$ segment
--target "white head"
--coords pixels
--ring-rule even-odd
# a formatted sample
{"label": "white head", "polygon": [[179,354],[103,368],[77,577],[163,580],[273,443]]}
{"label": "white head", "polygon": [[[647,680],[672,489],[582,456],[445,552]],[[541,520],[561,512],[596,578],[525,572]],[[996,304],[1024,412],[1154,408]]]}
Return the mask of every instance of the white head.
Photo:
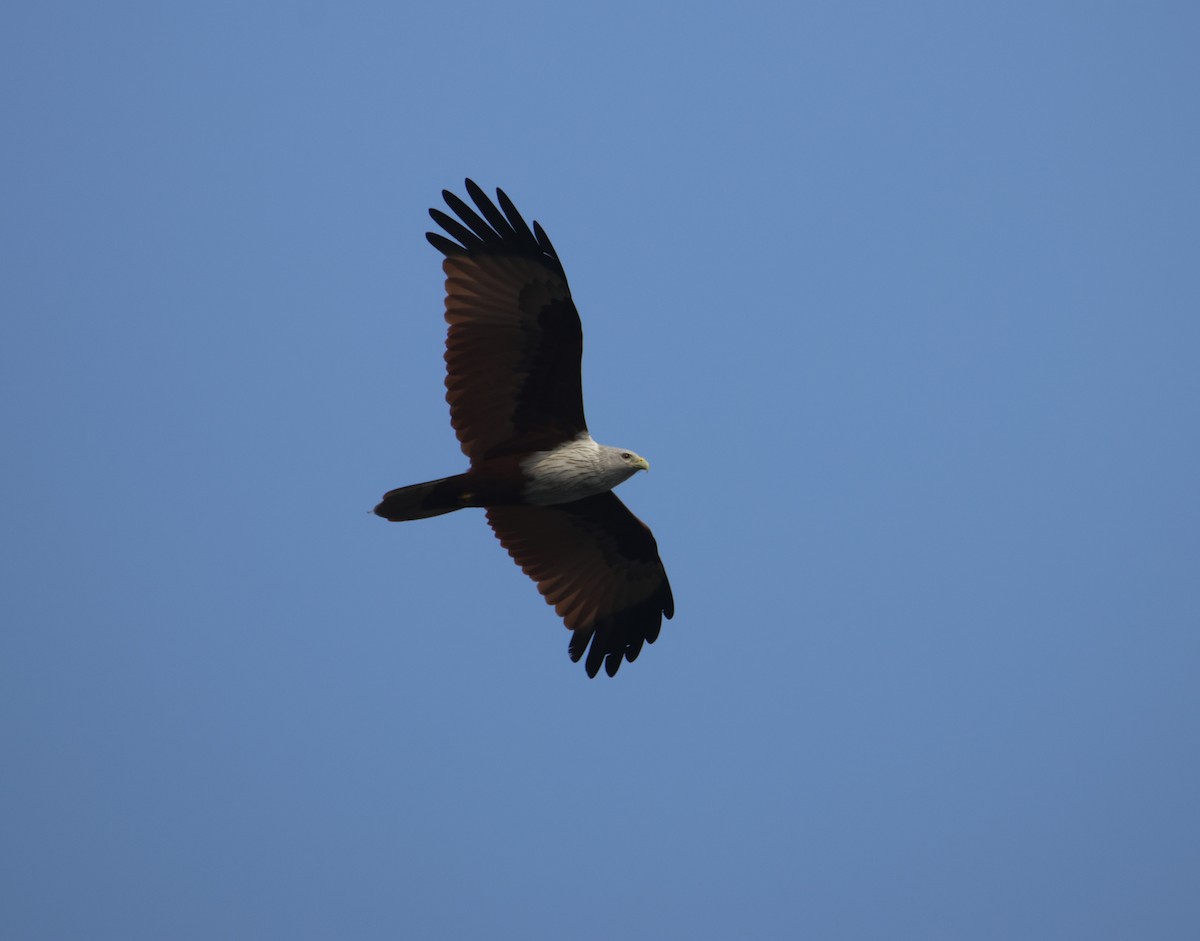
{"label": "white head", "polygon": [[604,469],[606,478],[621,482],[631,477],[638,471],[643,470],[648,471],[650,465],[646,460],[634,452],[625,449],[600,445],[600,452],[601,465]]}

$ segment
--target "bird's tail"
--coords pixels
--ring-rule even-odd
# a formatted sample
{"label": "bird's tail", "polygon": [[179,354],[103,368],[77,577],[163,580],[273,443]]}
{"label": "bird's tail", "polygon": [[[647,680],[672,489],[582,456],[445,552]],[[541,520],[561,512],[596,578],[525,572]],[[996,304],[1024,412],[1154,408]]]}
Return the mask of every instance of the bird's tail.
{"label": "bird's tail", "polygon": [[374,509],[374,513],[390,521],[404,521],[428,518],[461,509],[464,505],[466,475],[461,474],[441,479],[394,489],[385,494],[382,500]]}

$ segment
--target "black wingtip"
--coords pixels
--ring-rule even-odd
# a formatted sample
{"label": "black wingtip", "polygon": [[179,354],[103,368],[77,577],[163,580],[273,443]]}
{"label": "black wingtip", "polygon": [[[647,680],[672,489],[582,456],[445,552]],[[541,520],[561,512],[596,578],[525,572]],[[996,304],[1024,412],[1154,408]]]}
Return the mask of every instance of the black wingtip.
{"label": "black wingtip", "polygon": [[479,206],[481,200],[487,201],[487,197],[483,189],[470,178],[466,178],[464,182],[465,189],[473,201]]}
{"label": "black wingtip", "polygon": [[465,249],[461,246],[442,235],[438,233],[431,232],[427,232],[426,237],[430,244],[441,253],[447,256],[461,255],[465,253]]}
{"label": "black wingtip", "polygon": [[458,219],[439,209],[431,208],[428,214],[449,238],[433,233],[426,234],[429,241],[444,255],[508,254],[534,259],[545,265],[565,281],[565,274],[556,251],[542,228],[535,220],[531,228],[502,189],[496,188],[496,202],[492,201],[474,180],[468,177],[463,181],[468,194],[478,208],[478,212],[448,189],[442,190],[442,198]]}

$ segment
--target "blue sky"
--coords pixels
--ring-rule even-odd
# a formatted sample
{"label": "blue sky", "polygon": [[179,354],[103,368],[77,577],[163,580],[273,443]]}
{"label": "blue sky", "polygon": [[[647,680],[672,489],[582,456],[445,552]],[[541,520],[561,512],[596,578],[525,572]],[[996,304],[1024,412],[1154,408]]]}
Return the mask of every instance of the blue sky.
{"label": "blue sky", "polygon": [[[25,939],[395,938],[1194,938],[1200,935],[1200,317],[1200,16],[1190,4],[467,4],[36,4],[5,11],[0,28],[3,181],[0,376],[5,437],[0,654],[0,934]],[[654,529],[675,590],[678,614],[636,664],[591,682],[566,656],[567,633],[473,512],[400,526],[368,515],[384,490],[463,468],[442,395],[442,279],[425,211],[466,176],[505,190],[556,242],[584,320],[587,417],[597,440],[638,450],[654,465],[620,494]]]}

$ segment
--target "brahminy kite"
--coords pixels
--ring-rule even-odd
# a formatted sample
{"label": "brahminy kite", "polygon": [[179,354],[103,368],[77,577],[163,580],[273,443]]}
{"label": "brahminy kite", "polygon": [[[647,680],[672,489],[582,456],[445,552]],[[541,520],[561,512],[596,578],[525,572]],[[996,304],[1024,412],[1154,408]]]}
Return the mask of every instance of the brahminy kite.
{"label": "brahminy kite", "polygon": [[468,178],[465,187],[479,212],[447,190],[442,195],[457,219],[435,208],[429,214],[448,236],[427,232],[427,240],[444,255],[447,386],[452,425],[470,465],[466,473],[388,491],[373,512],[393,522],[420,519],[480,506],[500,542],[573,632],[568,649],[573,662],[584,656],[587,674],[594,678],[602,663],[609,677],[658,637],[663,619],[675,613],[672,592],[651,531],[611,491],[649,463],[631,450],[602,445],[591,439],[585,422],[581,383],[582,334],[580,320],[558,254],[538,222],[529,227],[505,193],[497,189],[499,208]]}

